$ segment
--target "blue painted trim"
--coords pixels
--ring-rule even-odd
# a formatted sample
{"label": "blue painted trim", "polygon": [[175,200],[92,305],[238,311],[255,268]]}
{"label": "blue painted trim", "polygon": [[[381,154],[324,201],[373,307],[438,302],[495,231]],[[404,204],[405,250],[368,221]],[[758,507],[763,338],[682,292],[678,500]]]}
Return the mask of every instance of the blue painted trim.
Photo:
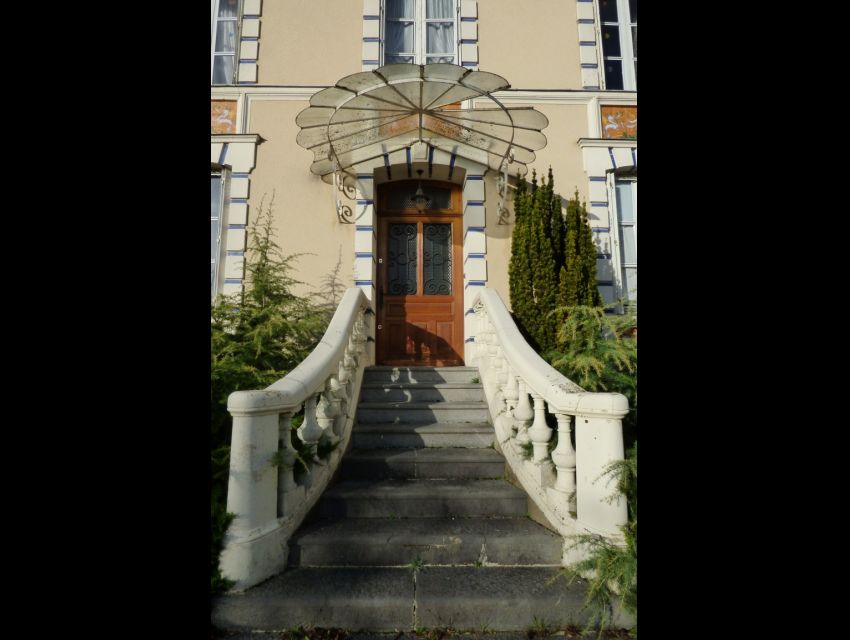
{"label": "blue painted trim", "polygon": [[362,60],[361,63],[365,65],[368,64],[380,65],[378,60]]}
{"label": "blue painted trim", "polygon": [[383,156],[388,180],[392,180],[391,170],[388,155],[386,152]]}
{"label": "blue painted trim", "polygon": [[238,84],[241,85],[255,85],[258,83],[255,81],[239,81]]}
{"label": "blue painted trim", "polygon": [[464,315],[467,316],[475,313],[474,309],[472,309],[470,308],[465,311]]}
{"label": "blue painted trim", "polygon": [[596,207],[608,207],[608,202],[606,201],[591,201],[590,205]]}
{"label": "blue painted trim", "polygon": [[461,17],[461,22],[476,22],[477,20],[477,18],[471,17]]}
{"label": "blue painted trim", "polygon": [[224,165],[227,152],[229,147],[229,143],[223,143],[223,144],[219,159],[219,165]]}
{"label": "blue painted trim", "polygon": [[466,231],[469,232],[471,231],[476,232],[485,232],[485,227],[468,227]]}
{"label": "blue painted trim", "polygon": [[602,233],[605,232],[609,232],[611,228],[607,227],[591,227],[592,232]]}
{"label": "blue painted trim", "polygon": [[584,69],[597,69],[598,67],[599,66],[595,63],[582,63],[581,62],[580,67]]}
{"label": "blue painted trim", "polygon": [[467,206],[484,206],[484,201],[482,200],[476,200],[474,201],[470,200],[466,202]]}
{"label": "blue painted trim", "polygon": [[611,147],[608,147],[608,152],[614,169],[618,168],[617,167],[613,152]]}
{"label": "blue painted trim", "polygon": [[227,256],[233,256],[240,257],[244,256],[244,251],[227,250],[226,253]]}
{"label": "blue painted trim", "polygon": [[577,0],[577,2],[585,2],[590,3],[594,1],[592,0]]}
{"label": "blue painted trim", "polygon": [[380,43],[380,38],[376,37],[363,37],[361,41],[369,43],[376,42]]}
{"label": "blue painted trim", "polygon": [[370,174],[356,174],[356,178],[359,180],[374,180],[374,177]]}
{"label": "blue painted trim", "polygon": [[429,144],[428,165],[429,177],[433,176],[432,175],[433,169],[433,163],[434,147]]}
{"label": "blue painted trim", "polygon": [[453,174],[453,172],[455,165],[456,157],[457,157],[456,153],[452,153],[450,161],[450,170],[448,175],[449,179],[451,179]]}
{"label": "blue painted trim", "polygon": [[370,280],[355,280],[355,286],[372,286],[374,281]]}
{"label": "blue painted trim", "polygon": [[483,180],[485,176],[481,175],[467,175],[466,178],[468,180]]}
{"label": "blue painted trim", "polygon": [[465,67],[466,68],[471,68],[477,66],[477,63],[467,62],[463,62],[461,66]]}
{"label": "blue painted trim", "polygon": [[579,24],[594,24],[594,19],[590,18],[592,19],[578,19],[577,22]]}
{"label": "blue painted trim", "polygon": [[486,255],[483,253],[469,253],[466,259],[472,258],[475,259],[485,259]]}
{"label": "blue painted trim", "polygon": [[582,87],[584,88],[582,89],[589,90],[600,90],[600,86],[596,85],[586,85]]}
{"label": "blue painted trim", "polygon": [[592,182],[606,182],[606,177],[602,176],[603,177],[597,176],[592,176],[588,179]]}
{"label": "blue painted trim", "polygon": [[232,178],[250,178],[250,176],[248,172],[232,172],[231,175]]}
{"label": "blue painted trim", "polygon": [[377,15],[363,15],[363,20],[379,20],[381,16]]}
{"label": "blue painted trim", "polygon": [[373,257],[373,253],[371,252],[355,252],[355,257],[362,258],[369,257]]}
{"label": "blue painted trim", "polygon": [[256,42],[260,39],[258,37],[254,37],[242,36],[241,39],[242,42]]}
{"label": "blue painted trim", "polygon": [[486,286],[486,281],[470,281],[465,285],[465,289],[466,288],[470,286]]}
{"label": "blue painted trim", "polygon": [[247,15],[242,15],[243,19],[259,19],[261,16],[258,14],[251,14]]}
{"label": "blue painted trim", "polygon": [[468,337],[470,338],[465,339],[465,343],[475,342],[475,336]]}
{"label": "blue painted trim", "polygon": [[374,204],[374,200],[370,199],[358,199],[356,202],[357,205],[369,205]]}
{"label": "blue painted trim", "polygon": [[248,200],[247,198],[231,198],[230,201],[231,204],[247,204]]}
{"label": "blue painted trim", "polygon": [[257,64],[257,59],[241,59],[240,57],[239,62],[241,64]]}
{"label": "blue painted trim", "polygon": [[582,46],[596,46],[596,42],[594,41],[579,41],[579,45]]}
{"label": "blue painted trim", "polygon": [[412,177],[412,168],[411,151],[411,147],[405,147],[406,156],[406,160],[408,175],[409,178]]}
{"label": "blue painted trim", "polygon": [[635,148],[630,148],[632,158],[633,162],[633,166],[637,167],[637,163],[635,153]]}
{"label": "blue painted trim", "polygon": [[356,231],[373,231],[373,226],[367,225],[356,225],[355,228]]}
{"label": "blue painted trim", "polygon": [[463,44],[476,44],[478,43],[478,39],[461,39],[460,43]]}
{"label": "blue painted trim", "polygon": [[243,230],[247,227],[246,226],[245,224],[232,224],[228,225],[228,230]]}
{"label": "blue painted trim", "polygon": [[242,279],[225,279],[224,282],[226,284],[242,284]]}

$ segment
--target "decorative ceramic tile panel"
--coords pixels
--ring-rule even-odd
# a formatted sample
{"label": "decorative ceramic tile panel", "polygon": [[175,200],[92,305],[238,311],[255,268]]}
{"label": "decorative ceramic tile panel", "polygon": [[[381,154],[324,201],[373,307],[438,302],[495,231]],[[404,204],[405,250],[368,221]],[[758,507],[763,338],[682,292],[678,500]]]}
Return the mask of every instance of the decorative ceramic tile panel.
{"label": "decorative ceramic tile panel", "polygon": [[603,138],[637,138],[637,106],[601,106],[601,126]]}
{"label": "decorative ceramic tile panel", "polygon": [[216,134],[236,133],[236,110],[237,102],[234,100],[211,100],[211,132]]}

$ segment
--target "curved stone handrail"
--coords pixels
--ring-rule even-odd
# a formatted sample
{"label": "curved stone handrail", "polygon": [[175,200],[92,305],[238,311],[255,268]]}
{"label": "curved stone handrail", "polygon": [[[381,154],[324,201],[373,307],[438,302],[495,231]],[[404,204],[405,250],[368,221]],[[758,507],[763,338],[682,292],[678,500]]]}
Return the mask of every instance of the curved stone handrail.
{"label": "curved stone handrail", "polygon": [[[603,534],[613,540],[621,540],[620,528],[627,520],[625,499],[615,494],[616,484],[601,476],[609,463],[623,458],[622,419],[628,411],[628,400],[620,393],[588,393],[546,363],[527,343],[520,333],[501,298],[495,290],[485,288],[478,293],[473,302],[475,333],[472,360],[478,367],[493,421],[499,447],[516,478],[550,523],[565,537],[583,533]],[[545,417],[546,406],[557,419],[558,443],[550,455],[549,448],[552,432]],[[523,451],[531,443],[534,456],[529,461]],[[570,437],[571,423],[575,424],[575,448]],[[565,565],[568,561],[569,542],[565,541]]]}
{"label": "curved stone handrail", "polygon": [[[283,378],[263,390],[236,391],[228,398],[228,409],[233,417],[227,511],[236,515],[226,534],[220,560],[222,574],[235,582],[234,591],[241,591],[283,571],[286,567],[289,539],[326,488],[349,442],[364,369],[372,360],[366,345],[369,302],[362,290],[355,287],[347,290],[320,342],[305,360]],[[301,483],[297,483],[294,476],[297,454],[291,440],[290,419],[304,404],[304,421],[296,433],[313,459]],[[337,445],[327,460],[319,460],[315,453],[321,439]]]}

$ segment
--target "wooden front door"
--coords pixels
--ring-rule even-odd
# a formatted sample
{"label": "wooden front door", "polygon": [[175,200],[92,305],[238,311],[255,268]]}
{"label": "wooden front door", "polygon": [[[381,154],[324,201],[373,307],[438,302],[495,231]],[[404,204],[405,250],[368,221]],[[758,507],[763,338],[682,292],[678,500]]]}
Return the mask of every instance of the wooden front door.
{"label": "wooden front door", "polygon": [[378,307],[377,364],[407,366],[415,365],[454,366],[463,364],[462,213],[460,207],[460,187],[449,183],[426,183],[423,187],[431,199],[430,208],[421,214],[412,205],[409,196],[417,190],[417,180],[379,187],[378,208],[378,254],[377,287]]}

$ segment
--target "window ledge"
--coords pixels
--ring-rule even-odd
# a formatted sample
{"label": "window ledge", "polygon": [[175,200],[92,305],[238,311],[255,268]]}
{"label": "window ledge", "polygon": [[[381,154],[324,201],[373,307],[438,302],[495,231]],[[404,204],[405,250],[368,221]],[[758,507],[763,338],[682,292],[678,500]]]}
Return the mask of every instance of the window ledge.
{"label": "window ledge", "polygon": [[218,143],[229,143],[248,142],[258,144],[263,140],[259,134],[211,134],[212,141]]}
{"label": "window ledge", "polygon": [[609,138],[579,138],[578,142],[579,148],[607,148],[612,147],[629,148],[637,146],[637,139]]}

